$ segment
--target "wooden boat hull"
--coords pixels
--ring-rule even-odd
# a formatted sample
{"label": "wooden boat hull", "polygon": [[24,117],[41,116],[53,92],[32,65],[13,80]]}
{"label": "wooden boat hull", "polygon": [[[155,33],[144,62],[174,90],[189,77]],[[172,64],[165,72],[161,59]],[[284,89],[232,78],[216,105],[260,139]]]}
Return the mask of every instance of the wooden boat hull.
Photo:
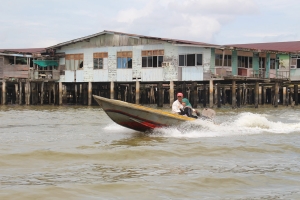
{"label": "wooden boat hull", "polygon": [[135,104],[125,102],[117,100],[104,98],[99,96],[93,95],[93,96],[96,101],[103,109],[106,113],[113,121],[122,126],[142,132],[156,128],[170,126],[179,124],[188,121],[192,121],[196,119],[192,118],[175,114],[161,110],[147,107]]}

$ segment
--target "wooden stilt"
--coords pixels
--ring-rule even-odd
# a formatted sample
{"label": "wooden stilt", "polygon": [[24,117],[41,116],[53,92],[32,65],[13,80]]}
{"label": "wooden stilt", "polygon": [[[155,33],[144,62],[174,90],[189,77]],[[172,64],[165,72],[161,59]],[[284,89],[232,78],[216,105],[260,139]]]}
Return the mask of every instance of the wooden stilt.
{"label": "wooden stilt", "polygon": [[298,84],[294,85],[294,97],[295,105],[298,105],[299,104],[298,99],[298,85],[296,85]]}
{"label": "wooden stilt", "polygon": [[49,90],[48,99],[49,105],[52,104],[52,89],[51,84],[48,84],[48,92]]}
{"label": "wooden stilt", "polygon": [[197,108],[198,100],[198,91],[197,82],[193,82],[191,88],[192,91],[191,92],[192,96],[191,94],[191,103],[193,108]]}
{"label": "wooden stilt", "polygon": [[246,105],[247,101],[247,89],[245,84],[243,84],[243,103],[241,104]]}
{"label": "wooden stilt", "polygon": [[262,92],[261,97],[261,104],[264,105],[266,101],[266,91],[264,90],[266,90],[264,85],[262,85],[261,88],[261,94]]}
{"label": "wooden stilt", "polygon": [[62,82],[59,82],[59,105],[62,105],[63,101],[63,87]]}
{"label": "wooden stilt", "polygon": [[217,105],[218,103],[218,95],[217,88],[217,84],[215,84],[214,87],[214,105]]}
{"label": "wooden stilt", "polygon": [[202,95],[203,103],[203,107],[206,108],[207,106],[207,88],[205,83],[203,86]]}
{"label": "wooden stilt", "polygon": [[170,81],[169,97],[170,101],[170,107],[171,107],[174,101],[174,82],[172,81]]}
{"label": "wooden stilt", "polygon": [[7,91],[6,90],[6,82],[4,79],[2,82],[2,105],[5,105],[7,102],[6,98],[7,100],[6,95]]}
{"label": "wooden stilt", "polygon": [[115,95],[115,89],[114,91],[115,85],[113,81],[111,81],[110,84],[110,99],[114,99]]}
{"label": "wooden stilt", "polygon": [[19,105],[22,105],[23,101],[22,102],[23,92],[23,85],[21,81],[19,83]]}
{"label": "wooden stilt", "polygon": [[279,95],[278,97],[279,93],[279,83],[277,82],[275,83],[274,94],[274,107],[278,107],[278,103]]}
{"label": "wooden stilt", "polygon": [[159,107],[163,107],[163,84],[164,83],[160,82],[158,84],[158,97],[157,106]]}
{"label": "wooden stilt", "polygon": [[209,83],[209,107],[212,108],[213,108],[213,95],[214,97],[213,88],[213,80],[210,80]]}
{"label": "wooden stilt", "polygon": [[140,83],[137,79],[136,83],[135,96],[135,102],[136,104],[140,104]]}
{"label": "wooden stilt", "polygon": [[184,97],[187,98],[188,98],[187,93],[187,89],[185,81],[182,85],[182,92]]}
{"label": "wooden stilt", "polygon": [[258,99],[258,104],[261,105],[262,105],[262,98],[263,100],[262,95],[262,86],[259,86],[258,89],[258,96],[259,94]]}
{"label": "wooden stilt", "polygon": [[222,104],[225,105],[226,103],[226,89],[224,85],[222,88]]}
{"label": "wooden stilt", "polygon": [[221,106],[221,90],[220,83],[218,83],[217,86],[217,99],[216,97],[217,103],[217,107],[220,108]]}
{"label": "wooden stilt", "polygon": [[75,92],[74,96],[75,94],[75,103],[78,104],[78,86],[76,82],[75,84],[74,88]]}
{"label": "wooden stilt", "polygon": [[56,84],[54,83],[52,83],[53,99],[53,103],[55,106],[56,102]]}
{"label": "wooden stilt", "polygon": [[283,98],[282,103],[283,105],[287,105],[287,101],[286,98],[287,100],[286,95],[286,91],[287,91],[286,87],[283,87],[282,90],[282,100]]}
{"label": "wooden stilt", "polygon": [[88,105],[88,83],[83,83],[83,105]]}
{"label": "wooden stilt", "polygon": [[41,97],[40,95],[41,102],[40,102],[42,106],[44,103],[44,82],[42,82],[41,85]]}
{"label": "wooden stilt", "polygon": [[92,82],[88,82],[88,106],[91,106],[92,104]]}
{"label": "wooden stilt", "polygon": [[19,102],[19,97],[18,84],[15,84],[15,97],[16,99],[15,104],[18,104]]}
{"label": "wooden stilt", "polygon": [[258,108],[259,98],[259,82],[255,82],[255,86],[254,91],[255,94],[254,95],[255,100],[254,103],[255,108]]}
{"label": "wooden stilt", "polygon": [[232,108],[236,108],[236,81],[233,80],[232,83],[232,87],[231,96],[232,98],[231,97],[232,101]]}
{"label": "wooden stilt", "polygon": [[242,93],[241,89],[241,85],[239,84],[238,83],[237,94],[237,107],[240,108],[241,106],[241,93]]}

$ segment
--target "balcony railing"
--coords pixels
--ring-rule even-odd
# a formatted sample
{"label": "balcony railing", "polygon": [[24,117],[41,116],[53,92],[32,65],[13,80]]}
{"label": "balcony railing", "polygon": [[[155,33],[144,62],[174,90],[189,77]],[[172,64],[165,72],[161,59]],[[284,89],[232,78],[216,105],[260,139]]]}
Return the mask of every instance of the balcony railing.
{"label": "balcony railing", "polygon": [[49,80],[59,80],[60,78],[60,71],[58,70],[30,70],[30,79],[35,80],[44,80],[42,79]]}
{"label": "balcony railing", "polygon": [[35,70],[29,67],[31,66],[28,65],[4,65],[0,66],[0,79],[13,79],[11,80],[20,79],[26,79],[37,80],[41,79],[52,80],[59,80],[60,78],[60,71],[58,70]]}

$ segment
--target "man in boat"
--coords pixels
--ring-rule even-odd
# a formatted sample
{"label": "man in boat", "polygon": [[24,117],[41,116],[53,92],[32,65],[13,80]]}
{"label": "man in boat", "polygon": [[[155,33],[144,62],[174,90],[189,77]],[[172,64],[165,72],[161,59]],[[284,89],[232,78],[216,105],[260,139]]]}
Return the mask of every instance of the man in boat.
{"label": "man in boat", "polygon": [[[189,117],[197,118],[200,114],[199,112],[192,108],[190,103],[189,103],[188,99],[184,98],[182,93],[177,93],[177,100],[173,102],[172,107],[172,112],[174,113],[178,113],[180,115],[185,115]],[[193,112],[196,112],[197,116],[192,115]]]}

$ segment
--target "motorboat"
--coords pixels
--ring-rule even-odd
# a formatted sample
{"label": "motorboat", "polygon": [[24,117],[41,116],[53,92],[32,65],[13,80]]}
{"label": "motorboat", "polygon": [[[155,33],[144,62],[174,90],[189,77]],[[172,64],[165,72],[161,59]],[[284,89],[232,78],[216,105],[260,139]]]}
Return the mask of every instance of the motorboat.
{"label": "motorboat", "polygon": [[184,122],[197,120],[196,119],[182,115],[175,114],[167,111],[152,108],[126,102],[118,100],[110,99],[102,97],[95,95],[93,97],[97,103],[101,106],[105,113],[116,123],[122,126],[135,130],[143,132],[157,128],[178,125]]}

